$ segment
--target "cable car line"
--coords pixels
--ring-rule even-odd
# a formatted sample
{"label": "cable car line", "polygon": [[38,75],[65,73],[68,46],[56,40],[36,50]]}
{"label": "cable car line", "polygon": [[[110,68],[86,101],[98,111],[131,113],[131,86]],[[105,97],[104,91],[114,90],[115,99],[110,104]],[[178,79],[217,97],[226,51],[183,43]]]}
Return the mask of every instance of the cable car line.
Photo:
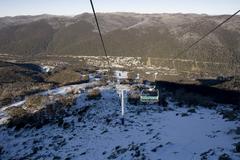
{"label": "cable car line", "polygon": [[104,52],[105,56],[107,59],[108,64],[109,68],[111,68],[110,65],[109,59],[107,53],[107,52],[103,38],[99,25],[98,19],[95,11],[94,5],[92,1],[93,0],[90,0],[91,5],[95,20],[97,27],[101,42]]}
{"label": "cable car line", "polygon": [[240,12],[240,10],[239,10],[232,15],[219,24],[215,27],[200,38],[196,41],[193,43],[188,47],[175,56],[173,59],[175,59],[183,54],[187,52],[193,47],[199,43],[199,42],[205,38],[210,34],[216,30],[221,26],[232,18]]}

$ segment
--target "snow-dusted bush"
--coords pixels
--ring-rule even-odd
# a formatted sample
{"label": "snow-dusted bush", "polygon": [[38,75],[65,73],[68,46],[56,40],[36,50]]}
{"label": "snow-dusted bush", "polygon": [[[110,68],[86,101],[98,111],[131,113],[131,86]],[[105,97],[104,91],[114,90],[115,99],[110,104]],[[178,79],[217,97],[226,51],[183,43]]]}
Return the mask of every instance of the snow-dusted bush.
{"label": "snow-dusted bush", "polygon": [[231,160],[230,156],[228,154],[224,153],[225,154],[220,155],[218,159],[219,160]]}
{"label": "snow-dusted bush", "polygon": [[32,95],[34,96],[29,96],[26,100],[25,105],[24,103],[24,108],[30,112],[35,112],[44,107],[45,107],[45,105],[49,103],[50,99],[46,96],[36,95]]}
{"label": "snow-dusted bush", "polygon": [[232,110],[223,110],[219,113],[222,114],[224,119],[227,119],[231,121],[236,120],[238,117],[238,113]]}
{"label": "snow-dusted bush", "polygon": [[88,91],[87,95],[87,99],[90,100],[99,100],[101,97],[101,91],[98,89],[93,89],[89,91]]}
{"label": "snow-dusted bush", "polygon": [[74,105],[76,105],[76,97],[73,95],[67,95],[65,96],[59,96],[57,100],[57,102],[62,104],[63,106],[70,107]]}
{"label": "snow-dusted bush", "polygon": [[10,117],[10,118],[7,124],[8,127],[15,127],[16,131],[26,126],[31,127],[39,128],[49,123],[59,123],[64,117],[69,115],[68,111],[66,107],[69,107],[75,104],[76,100],[77,99],[73,96],[70,95],[68,96],[55,97],[55,99],[51,101],[50,101],[43,96],[33,96],[28,98],[25,105],[23,106],[24,108],[20,107],[16,107],[10,108],[7,112]]}
{"label": "snow-dusted bush", "polygon": [[7,109],[7,114],[11,117],[15,117],[16,118],[25,116],[27,113],[27,111],[21,107],[14,107]]}
{"label": "snow-dusted bush", "polygon": [[8,108],[7,112],[10,117],[9,122],[7,124],[8,127],[16,127],[17,131],[18,130],[22,128],[32,120],[28,119],[30,118],[30,114],[24,109],[21,107],[14,107],[9,109]]}

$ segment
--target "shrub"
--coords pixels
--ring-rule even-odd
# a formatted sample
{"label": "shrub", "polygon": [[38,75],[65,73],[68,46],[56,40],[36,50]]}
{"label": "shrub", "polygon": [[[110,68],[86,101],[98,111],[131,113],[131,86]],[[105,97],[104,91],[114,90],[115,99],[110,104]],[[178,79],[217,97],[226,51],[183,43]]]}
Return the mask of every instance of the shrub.
{"label": "shrub", "polygon": [[237,113],[233,111],[231,111],[223,110],[223,112],[222,110],[220,114],[222,114],[224,119],[228,119],[229,121],[233,121],[237,119],[238,117]]}
{"label": "shrub", "polygon": [[160,95],[158,104],[164,107],[167,107],[168,105],[168,103],[165,96],[161,95]]}
{"label": "shrub", "polygon": [[220,155],[218,159],[219,160],[231,160],[230,156],[228,154],[224,153],[225,154]]}
{"label": "shrub", "polygon": [[107,86],[108,84],[107,80],[103,79],[101,79],[101,81],[99,83],[100,86]]}
{"label": "shrub", "polygon": [[137,105],[140,101],[140,94],[137,92],[133,92],[129,94],[128,97],[128,102],[133,105]]}
{"label": "shrub", "polygon": [[70,128],[71,127],[70,123],[66,122],[63,123],[63,128],[66,129]]}
{"label": "shrub", "polygon": [[196,110],[193,108],[191,108],[187,110],[187,112],[192,113],[196,113]]}
{"label": "shrub", "polygon": [[215,106],[216,105],[212,102],[211,98],[206,97],[199,94],[194,93],[190,92],[186,92],[185,90],[181,89],[175,92],[174,98],[178,103],[182,103],[187,105],[190,106],[197,106],[197,105],[206,107],[211,108]]}
{"label": "shrub", "polygon": [[70,69],[66,69],[62,70],[54,74],[48,78],[48,81],[54,82],[59,84],[62,85],[73,83],[80,82],[81,80],[80,73],[74,71]]}
{"label": "shrub", "polygon": [[52,84],[48,83],[34,83],[26,81],[27,82],[18,82],[11,84],[4,84],[4,85],[0,87],[0,101],[4,106],[7,105],[11,104],[13,101],[17,101],[21,100],[27,95],[32,95],[41,91],[46,90],[50,88],[51,88]]}
{"label": "shrub", "polygon": [[1,155],[4,153],[4,149],[1,145],[0,147],[0,155]]}
{"label": "shrub", "polygon": [[27,111],[21,107],[13,107],[11,108],[10,108],[6,110],[8,115],[11,117],[13,117],[17,118],[25,116],[27,113]]}
{"label": "shrub", "polygon": [[101,93],[99,89],[94,89],[90,90],[87,94],[87,99],[90,100],[99,100],[101,97]]}
{"label": "shrub", "polygon": [[5,106],[11,104],[13,100],[13,99],[9,97],[10,98],[5,98],[0,100],[0,104],[1,106]]}
{"label": "shrub", "polygon": [[74,105],[76,105],[76,97],[72,95],[65,95],[67,96],[63,96],[59,97],[57,101],[59,102],[57,103],[61,103],[63,106],[70,107]]}
{"label": "shrub", "polygon": [[189,116],[189,114],[187,113],[182,113],[181,116],[184,117]]}
{"label": "shrub", "polygon": [[64,107],[61,103],[56,102],[54,103],[45,105],[47,106],[43,108],[33,113],[34,112],[29,112],[20,107],[12,109],[8,111],[11,116],[7,125],[9,127],[15,127],[16,130],[18,130],[26,126],[31,127],[39,128],[51,122],[58,122],[58,120],[66,116],[68,114],[67,113],[64,109],[65,105]]}
{"label": "shrub", "polygon": [[15,108],[11,108],[7,110],[8,115],[10,115],[10,118],[8,123],[7,124],[8,127],[15,127],[16,130],[18,130],[24,127],[25,127],[25,125],[29,123],[30,121],[31,123],[30,114],[28,112],[21,107],[13,107]]}
{"label": "shrub", "polygon": [[32,96],[27,97],[27,99],[24,105],[24,108],[29,111],[32,112],[34,112],[42,108],[50,102],[49,98],[47,96],[43,96],[36,95]]}
{"label": "shrub", "polygon": [[240,153],[240,142],[239,142],[235,144],[237,154],[238,153]]}

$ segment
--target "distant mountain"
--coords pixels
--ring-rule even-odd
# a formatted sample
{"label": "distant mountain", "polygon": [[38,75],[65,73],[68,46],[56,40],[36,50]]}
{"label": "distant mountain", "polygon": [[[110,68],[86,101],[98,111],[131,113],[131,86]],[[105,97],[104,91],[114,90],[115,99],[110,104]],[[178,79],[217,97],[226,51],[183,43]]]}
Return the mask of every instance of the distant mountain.
{"label": "distant mountain", "polygon": [[[109,55],[118,56],[138,56],[145,57],[172,58],[186,47],[227,18],[229,15],[214,16],[194,14],[147,14],[125,13],[97,13]],[[0,53],[4,53],[22,55],[36,54],[73,55],[104,55],[97,31],[95,22],[92,14],[84,13],[73,17],[48,15],[30,16],[4,17],[0,18]],[[178,58],[210,62],[225,63],[229,64],[240,60],[240,16],[236,16],[229,21],[193,48],[187,53]]]}

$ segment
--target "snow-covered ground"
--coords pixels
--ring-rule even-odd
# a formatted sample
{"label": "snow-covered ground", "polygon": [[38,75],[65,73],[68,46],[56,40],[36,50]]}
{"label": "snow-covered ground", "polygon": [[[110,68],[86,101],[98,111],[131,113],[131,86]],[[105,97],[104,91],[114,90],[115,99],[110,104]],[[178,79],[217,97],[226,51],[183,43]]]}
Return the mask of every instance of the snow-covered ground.
{"label": "snow-covered ground", "polygon": [[[80,93],[80,92],[85,90],[85,88],[90,87],[97,85],[98,85],[98,82],[96,82],[92,81],[94,82],[80,84],[74,85],[65,86],[54,89],[53,89],[46,91],[38,93],[35,95],[52,96],[59,95],[63,95],[63,96],[71,92]],[[8,106],[0,106],[0,125],[6,123],[7,121],[10,117],[6,114],[6,110],[10,108],[15,107],[21,106],[25,103],[26,99],[19,101],[12,104]]]}
{"label": "snow-covered ground", "polygon": [[[134,106],[126,103],[125,114],[125,125],[121,125],[121,110],[120,99],[117,95],[121,89],[127,90],[129,86],[123,85],[117,85],[115,89],[110,86],[105,86],[100,88],[102,92],[102,99],[90,101],[86,100],[86,93],[79,93],[76,105],[71,107],[70,116],[64,117],[64,122],[67,122],[71,125],[67,128],[60,127],[56,124],[48,124],[39,129],[22,129],[18,131],[0,126],[0,140],[4,153],[0,155],[0,159],[73,159],[94,160],[117,159],[129,160],[133,159],[192,160],[198,160],[205,157],[209,160],[216,160],[221,154],[226,153],[234,160],[240,159],[240,153],[234,153],[234,148],[233,144],[239,142],[240,136],[230,131],[235,129],[240,125],[239,121],[227,121],[214,110],[206,109],[202,107],[198,107],[195,114],[186,111],[190,108],[177,108],[174,102],[169,101],[168,109],[164,111],[163,107],[156,105],[144,105]],[[72,85],[74,86],[53,90],[43,93],[44,95],[55,94],[63,94],[70,88],[83,88],[87,86]],[[89,106],[85,114],[80,117],[75,113],[81,110],[87,106]]]}

